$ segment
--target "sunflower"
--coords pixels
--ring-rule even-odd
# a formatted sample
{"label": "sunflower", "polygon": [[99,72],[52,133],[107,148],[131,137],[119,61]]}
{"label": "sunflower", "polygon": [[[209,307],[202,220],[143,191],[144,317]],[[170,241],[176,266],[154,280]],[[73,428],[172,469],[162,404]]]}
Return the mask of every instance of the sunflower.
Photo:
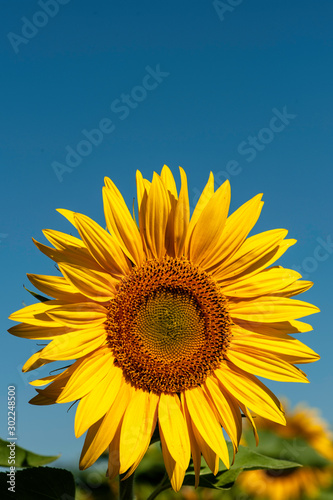
{"label": "sunflower", "polygon": [[[305,497],[316,498],[322,488],[327,488],[332,483],[333,465],[323,465],[321,466],[308,466],[279,470],[258,470],[245,472],[240,475],[237,482],[241,489],[249,494],[254,498],[274,500],[297,500]],[[332,435],[325,421],[319,417],[318,411],[313,408],[309,408],[304,405],[300,405],[291,412],[286,412],[287,425],[283,426],[259,417],[255,420],[258,429],[267,430],[273,432],[282,439],[301,438],[306,444],[314,449],[323,457],[329,461],[333,461],[333,446]],[[302,462],[302,454],[297,453],[296,461]],[[285,458],[287,446],[282,452]],[[292,455],[291,459],[296,457]]]}
{"label": "sunflower", "polygon": [[41,251],[56,262],[62,276],[28,275],[32,285],[53,299],[26,307],[12,314],[10,318],[23,323],[10,328],[10,333],[24,338],[53,340],[31,357],[22,368],[26,372],[54,361],[76,360],[60,373],[34,381],[38,393],[30,402],[39,405],[79,401],[75,418],[75,433],[77,438],[87,431],[79,466],[87,469],[109,447],[109,477],[133,473],[147,450],[156,427],[159,431],[164,461],[173,489],[179,491],[192,454],[197,485],[202,455],[213,472],[217,474],[220,458],[227,468],[230,464],[223,428],[228,433],[236,454],[242,430],[242,411],[254,427],[251,412],[285,425],[283,408],[276,397],[255,375],[281,381],[307,382],[306,374],[293,364],[314,362],[320,356],[288,334],[312,330],[311,326],[296,319],[319,311],[314,305],[290,298],[310,288],[311,282],[298,280],[302,276],[295,271],[272,265],[296,240],[286,238],[287,230],[276,229],[248,237],[260,214],[263,203],[259,194],[248,201],[229,216],[230,186],[228,180],[215,191],[212,172],[191,217],[186,174],[180,168],[181,188],[178,194],[174,178],[168,167],[164,166],[160,175],[154,173],[151,183],[137,171],[138,222],[132,217],[121,194],[112,181],[106,177],[103,195],[107,231],[85,215],[62,209],[58,211],[70,221],[78,231],[80,238],[51,230],[43,231],[53,248],[34,241]]}
{"label": "sunflower", "polygon": [[[264,430],[268,430],[273,432],[282,438],[288,439],[297,437],[302,439],[306,442],[321,455],[328,460],[333,462],[333,434],[330,430],[325,420],[321,418],[317,408],[311,408],[304,404],[300,404],[295,407],[293,411],[286,411],[286,417],[287,425],[283,426],[277,425],[273,422],[259,417],[256,420],[257,427]],[[284,407],[286,410],[286,403]]]}
{"label": "sunflower", "polygon": [[295,468],[280,470],[258,470],[243,472],[238,479],[238,483],[241,489],[256,499],[281,500],[298,500],[306,498],[314,498],[318,497],[320,490],[329,486],[332,481],[332,468],[299,467]]}

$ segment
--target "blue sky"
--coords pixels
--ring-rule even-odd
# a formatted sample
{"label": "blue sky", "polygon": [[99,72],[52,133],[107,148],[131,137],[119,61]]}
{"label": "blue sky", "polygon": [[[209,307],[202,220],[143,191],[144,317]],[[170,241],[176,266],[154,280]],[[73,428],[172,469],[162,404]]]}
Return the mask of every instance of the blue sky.
{"label": "blue sky", "polygon": [[[275,393],[288,397],[293,406],[301,400],[320,408],[324,417],[332,424],[333,405],[331,396],[332,376],[331,278],[333,274],[332,176],[332,27],[333,5],[330,0],[231,1],[219,2],[170,1],[166,2],[118,2],[75,0],[29,1],[3,2],[0,43],[1,57],[1,200],[0,249],[2,284],[1,394],[5,401],[8,384],[17,385],[17,433],[20,445],[45,454],[62,454],[62,463],[78,461],[83,439],[76,440],[73,433],[74,409],[67,411],[69,405],[35,407],[27,404],[35,390],[27,384],[35,375],[21,375],[20,370],[26,359],[39,348],[34,341],[26,341],[5,334],[12,323],[7,318],[11,312],[33,302],[23,285],[30,286],[25,273],[55,274],[54,265],[34,247],[31,237],[44,241],[41,231],[47,228],[70,232],[72,227],[54,209],[66,208],[86,214],[104,225],[101,190],[105,174],[112,178],[130,206],[135,195],[135,171],[139,168],[148,179],[166,163],[179,179],[178,165],[187,171],[192,208],[212,170],[218,185],[229,177],[232,189],[232,210],[256,194],[263,191],[265,205],[255,232],[282,227],[299,242],[281,258],[281,265],[298,269],[316,285],[301,298],[317,305],[323,312],[308,318],[315,330],[298,336],[323,356],[321,361],[305,367],[311,384],[266,383]],[[6,417],[3,413],[0,424],[1,435],[6,437]]]}

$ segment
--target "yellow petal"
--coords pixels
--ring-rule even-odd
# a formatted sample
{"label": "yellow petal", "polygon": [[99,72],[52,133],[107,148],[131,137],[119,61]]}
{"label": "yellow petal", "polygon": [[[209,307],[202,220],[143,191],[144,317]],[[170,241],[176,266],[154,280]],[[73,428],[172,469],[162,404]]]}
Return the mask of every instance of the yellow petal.
{"label": "yellow petal", "polygon": [[189,244],[188,252],[190,260],[196,264],[201,264],[202,262],[209,261],[216,250],[219,238],[224,228],[228,213],[231,193],[230,192],[230,184],[228,180],[225,183],[221,185],[208,202],[201,214],[193,230]]}
{"label": "yellow petal", "polygon": [[160,174],[161,179],[165,186],[167,190],[171,193],[175,200],[179,199],[178,198],[178,195],[175,181],[173,175],[171,171],[167,165],[164,165],[161,171],[161,176]]}
{"label": "yellow petal", "polygon": [[255,423],[253,418],[250,412],[246,406],[241,403],[239,403],[240,407],[250,423],[252,427],[256,443],[256,445],[257,447],[259,443],[259,439]]}
{"label": "yellow petal", "polygon": [[176,257],[175,250],[175,217],[176,207],[178,202],[170,192],[171,191],[166,191],[169,196],[169,203],[170,207],[168,219],[167,224],[165,231],[165,244],[166,254],[172,257]]}
{"label": "yellow petal", "polygon": [[215,416],[214,412],[211,408],[200,387],[195,387],[197,388],[185,391],[185,399],[193,425],[200,434],[202,438],[208,445],[221,459],[227,468],[229,468],[229,456],[228,451],[222,431],[222,430]]}
{"label": "yellow petal", "polygon": [[[80,461],[80,469],[85,469],[91,466],[99,457],[109,445],[115,436],[122,421],[123,415],[134,392],[130,385],[124,382],[121,387],[119,392],[115,400],[107,414],[90,427],[87,434],[82,451]],[[110,466],[109,468],[109,475],[110,473]]]}
{"label": "yellow petal", "polygon": [[53,321],[50,321],[50,324],[56,326],[62,325],[67,327],[85,329],[100,325],[106,321],[107,317],[107,310],[102,305],[92,302],[83,302],[79,303],[71,303],[63,305],[64,306],[55,307],[47,311],[48,315]]}
{"label": "yellow petal", "polygon": [[33,380],[35,381],[30,382],[30,385],[37,387],[43,386],[49,383],[54,381],[58,376],[58,374],[56,375],[52,375],[45,377],[41,379]]}
{"label": "yellow petal", "polygon": [[210,172],[209,178],[207,183],[195,207],[189,223],[185,244],[185,254],[189,253],[188,252],[188,245],[194,229],[203,211],[212,197],[214,193],[214,177],[212,172]]}
{"label": "yellow petal", "polygon": [[43,359],[41,357],[42,350],[39,350],[39,351],[33,354],[25,363],[22,368],[22,372],[28,372],[32,370],[37,369],[41,367],[50,362],[49,360]]}
{"label": "yellow petal", "polygon": [[106,474],[110,481],[119,475],[120,462],[119,459],[120,436],[121,432],[121,424],[119,424],[109,445],[109,450],[108,465],[107,474]]}
{"label": "yellow petal", "polygon": [[138,202],[138,213],[140,233],[141,238],[144,251],[147,257],[153,257],[147,243],[146,234],[146,215],[148,195],[150,191],[150,186],[148,187],[145,179],[143,179],[141,172],[137,170],[136,175],[137,190]]}
{"label": "yellow petal", "polygon": [[[205,396],[210,406],[214,413],[217,420],[223,427],[226,431],[226,425],[221,413],[220,414],[221,406],[218,411],[217,406],[211,396],[208,390],[206,385],[203,385],[202,388]],[[210,467],[214,474],[218,473],[219,463],[218,458],[214,452],[210,457],[211,464],[215,464],[216,468],[216,472],[214,472],[214,466]],[[232,463],[234,463],[235,457],[236,452],[238,448],[238,443],[232,440],[233,450],[233,456]],[[215,381],[218,386],[218,381],[212,375],[211,377],[212,381]],[[218,388],[217,393],[222,392]],[[216,399],[219,400],[219,394]],[[234,431],[237,431],[237,428],[235,427]],[[204,452],[203,451],[203,455],[206,459]]]}
{"label": "yellow petal", "polygon": [[77,289],[70,284],[66,279],[60,276],[53,276],[30,274],[26,274],[31,283],[39,290],[43,293],[50,296],[60,300],[78,301],[83,298],[82,294],[77,293]]}
{"label": "yellow petal", "polygon": [[[160,177],[163,184],[165,188],[167,195],[169,199],[169,214],[166,229],[165,239],[165,243],[166,253],[174,258],[176,256],[175,249],[176,245],[175,236],[176,209],[178,202],[178,194],[175,181],[171,171],[165,164],[161,171]],[[181,202],[182,207],[184,202]],[[178,227],[176,229],[178,232]],[[177,237],[178,240],[178,234]]]}
{"label": "yellow petal", "polygon": [[138,203],[138,207],[139,211],[140,211],[143,198],[147,197],[149,193],[151,183],[145,179],[143,179],[141,172],[137,170],[136,175],[137,191]]}
{"label": "yellow petal", "polygon": [[212,270],[215,278],[220,282],[224,282],[228,280],[232,283],[231,279],[238,280],[242,277],[247,278],[252,274],[258,273],[261,269],[269,266],[272,260],[278,252],[279,246],[289,231],[282,229],[276,229],[268,231],[249,237],[231,258],[223,262]]}
{"label": "yellow petal", "polygon": [[114,359],[108,346],[99,349],[92,354],[87,355],[85,358],[81,358],[72,365],[75,368],[66,385],[57,399],[58,403],[70,402],[83,397],[91,391],[113,368],[113,363]]}
{"label": "yellow petal", "polygon": [[185,401],[184,397],[184,393],[181,393],[181,400],[185,418],[190,440],[190,444],[194,469],[195,473],[195,488],[197,488],[199,484],[200,477],[201,461],[201,451],[198,443],[195,437],[192,427],[191,417],[190,416]]}
{"label": "yellow petal", "polygon": [[285,419],[279,402],[273,393],[251,374],[245,372],[230,362],[223,362],[220,366],[214,373],[224,387],[237,399],[246,406],[263,417],[281,424],[285,426]]}
{"label": "yellow petal", "polygon": [[[61,393],[64,388],[70,377],[76,369],[76,364],[74,363],[66,369],[61,373],[57,375],[51,383],[44,389],[36,389],[38,393],[39,398],[37,396],[30,401],[31,404],[51,404],[56,403],[57,399]],[[42,379],[44,382],[48,383],[48,380]]]}
{"label": "yellow petal", "polygon": [[189,199],[188,195],[187,178],[184,170],[180,168],[181,179],[182,183],[178,202],[177,202],[175,210],[174,227],[174,248],[176,257],[181,257],[183,253],[187,231],[189,223],[190,214]]}
{"label": "yellow petal", "polygon": [[278,358],[271,353],[261,353],[254,349],[243,349],[234,347],[234,349],[229,349],[227,356],[230,361],[243,370],[252,374],[273,380],[291,382],[308,382],[305,373],[298,368],[283,360]]}
{"label": "yellow petal", "polygon": [[254,299],[256,300],[238,301],[230,301],[229,306],[230,316],[233,318],[266,323],[292,320],[318,312],[320,311],[316,306],[302,301],[281,297],[265,296]]}
{"label": "yellow petal", "polygon": [[259,194],[248,201],[227,218],[224,229],[219,239],[216,250],[209,260],[205,261],[204,267],[208,269],[215,265],[221,265],[222,262],[229,260],[243,243],[245,239],[257,221],[259,217],[263,204],[261,200],[262,194]]}
{"label": "yellow petal", "polygon": [[78,405],[75,417],[75,434],[78,439],[85,431],[108,412],[116,398],[120,390],[123,376],[120,368],[113,366],[104,378],[85,396],[81,399]]}
{"label": "yellow petal", "polygon": [[173,176],[169,168],[165,164],[162,169],[160,178],[165,188],[167,195],[169,199],[169,214],[167,223],[165,231],[165,245],[166,253],[174,258],[176,256],[175,249],[176,244],[175,239],[175,218],[176,208],[178,201],[178,195],[175,181]]}
{"label": "yellow petal", "polygon": [[84,330],[74,331],[65,335],[58,336],[42,350],[42,357],[51,361],[60,360],[68,360],[77,359],[86,355],[103,345],[107,341],[105,328],[101,325],[94,328]]}
{"label": "yellow petal", "polygon": [[138,266],[142,263],[144,257],[141,237],[137,227],[133,219],[121,194],[113,182],[109,178],[105,178],[105,182],[106,186],[103,190],[104,212],[107,226],[111,234],[116,238],[118,243],[125,255],[134,263]]}
{"label": "yellow petal", "polygon": [[12,320],[30,324],[31,325],[46,327],[51,327],[53,328],[61,326],[61,323],[57,323],[57,320],[53,321],[50,318],[46,313],[47,313],[58,307],[63,303],[60,301],[54,300],[50,300],[45,302],[33,304],[25,307],[11,314],[8,318]]}
{"label": "yellow petal", "polygon": [[138,390],[131,400],[126,410],[122,424],[120,440],[120,473],[124,473],[140,458],[141,458],[148,448],[151,438],[156,426],[157,418],[157,408],[159,397],[155,394],[140,390]]}
{"label": "yellow petal", "polygon": [[98,224],[87,216],[80,214],[75,214],[75,221],[79,232],[85,244],[94,260],[105,270],[112,274],[114,276],[122,276],[130,272],[131,267],[129,262],[123,253],[117,241]]}
{"label": "yellow petal", "polygon": [[147,246],[153,256],[158,259],[163,257],[166,252],[166,229],[170,211],[170,201],[166,190],[159,176],[155,172],[146,205],[146,211],[144,219],[144,226],[140,228],[146,240]]}
{"label": "yellow petal", "polygon": [[30,404],[37,405],[43,405],[41,406],[55,404],[55,401],[52,399],[47,397],[42,394],[38,394],[32,398],[29,402]]}
{"label": "yellow petal", "polygon": [[158,417],[160,434],[163,434],[165,442],[170,454],[173,458],[181,467],[181,468],[186,470],[189,464],[190,458],[190,442],[186,422],[182,410],[180,401],[177,394],[165,394],[161,393],[158,409]]}
{"label": "yellow petal", "polygon": [[307,332],[313,330],[312,326],[308,324],[295,320],[290,321],[265,323],[249,321],[234,318],[234,323],[240,328],[247,331],[263,334],[272,335],[276,335],[292,333],[300,333]]}
{"label": "yellow petal", "polygon": [[57,211],[67,219],[75,228],[76,226],[74,215],[77,213],[66,209],[57,209]]}
{"label": "yellow petal", "polygon": [[[236,429],[236,443],[240,443],[242,432],[242,416],[239,407],[239,401],[231,395],[229,391],[219,383],[219,381],[214,374],[211,376],[218,385],[223,395],[230,407],[231,411],[232,411]],[[233,461],[234,463],[234,458]]]}
{"label": "yellow petal", "polygon": [[235,281],[232,283],[222,287],[223,294],[229,297],[243,297],[245,298],[258,296],[276,293],[293,283],[301,277],[301,275],[295,271],[278,267],[273,267],[275,268],[266,269],[251,277],[237,282]]}
{"label": "yellow petal", "polygon": [[[212,377],[207,377],[204,385],[204,389],[209,400],[215,407],[218,413],[220,421],[235,446],[236,451],[239,443],[239,435],[233,411],[224,395],[221,391],[216,380]],[[241,413],[238,411],[239,415]]]}
{"label": "yellow petal", "polygon": [[65,250],[70,247],[84,248],[84,243],[80,239],[68,234],[53,230],[43,230],[43,234],[54,247],[59,250]]}
{"label": "yellow petal", "polygon": [[[230,431],[230,435],[234,450],[234,455],[232,463],[234,463],[235,455],[241,438],[242,432],[242,416],[239,407],[239,401],[235,398],[231,394],[219,381],[217,377],[213,373],[209,378],[218,388],[224,399],[228,405],[231,411],[232,415],[229,416],[229,419],[233,418],[233,424],[229,420]],[[222,405],[219,401],[216,406]],[[234,429],[231,428],[234,426]],[[232,439],[233,435],[234,439]]]}
{"label": "yellow petal", "polygon": [[218,471],[219,467],[219,458],[218,456],[205,441],[200,434],[195,426],[193,426],[193,430],[195,438],[197,442],[203,456],[208,466],[211,470],[214,475],[216,475]]}
{"label": "yellow petal", "polygon": [[170,479],[171,485],[174,491],[177,492],[179,491],[183,483],[186,470],[182,469],[180,465],[176,463],[175,463]]}
{"label": "yellow petal", "polygon": [[319,359],[319,355],[317,354],[310,348],[298,340],[283,333],[281,333],[275,336],[271,336],[247,332],[239,327],[235,326],[233,328],[233,336],[228,350],[236,350],[244,352],[248,350],[256,350],[263,355],[268,355],[272,353],[292,363],[306,363],[313,362]]}
{"label": "yellow petal", "polygon": [[163,433],[160,435],[161,441],[163,457],[165,466],[167,472],[173,489],[177,492],[179,491],[182,485],[184,478],[186,470],[181,467],[181,465],[176,462],[173,458],[166,444]]}
{"label": "yellow petal", "polygon": [[297,295],[304,292],[308,290],[313,286],[313,282],[309,281],[301,280],[302,281],[297,281],[289,285],[279,292],[274,294],[277,296],[291,297],[295,295]]}
{"label": "yellow petal", "polygon": [[58,265],[61,272],[69,283],[81,293],[90,299],[100,302],[105,302],[112,299],[116,291],[117,280],[108,274],[90,270],[89,269],[67,264],[59,264]]}
{"label": "yellow petal", "polygon": [[67,247],[66,250],[58,250],[47,246],[38,242],[32,238],[34,243],[40,251],[53,260],[58,263],[58,262],[67,263],[99,271],[103,271],[103,269],[91,256],[86,248],[82,248],[71,246]]}
{"label": "yellow petal", "polygon": [[66,327],[62,326],[50,329],[49,326],[39,326],[23,323],[13,326],[7,331],[12,335],[23,338],[36,339],[51,339],[56,338],[61,335],[75,331],[71,328]]}
{"label": "yellow petal", "polygon": [[[137,468],[138,467],[146,452],[146,449],[145,451],[141,451],[140,455],[138,457],[134,462],[130,468],[129,468],[124,476],[121,480],[125,480],[134,473]],[[115,475],[117,475],[120,473],[118,472],[119,473]],[[120,471],[120,468],[119,469]]]}
{"label": "yellow petal", "polygon": [[242,273],[238,275],[237,279],[247,278],[251,275],[254,275],[270,266],[274,263],[292,246],[298,241],[294,239],[287,239],[289,240],[284,240],[273,250],[267,254],[253,265],[249,267]]}

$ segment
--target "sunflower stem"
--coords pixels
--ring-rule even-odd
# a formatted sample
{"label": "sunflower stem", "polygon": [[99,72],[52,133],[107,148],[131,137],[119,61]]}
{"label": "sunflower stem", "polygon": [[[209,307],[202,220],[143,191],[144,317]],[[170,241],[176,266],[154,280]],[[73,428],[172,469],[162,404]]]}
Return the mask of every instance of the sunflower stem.
{"label": "sunflower stem", "polygon": [[124,475],[126,474],[120,475],[119,476],[119,500],[134,500],[134,488],[133,490],[134,482],[134,474],[133,472],[127,479],[122,480],[122,477],[126,476]]}
{"label": "sunflower stem", "polygon": [[169,488],[170,486],[167,473],[165,473],[165,474],[158,486],[156,488],[147,499],[148,500],[153,500],[163,491]]}

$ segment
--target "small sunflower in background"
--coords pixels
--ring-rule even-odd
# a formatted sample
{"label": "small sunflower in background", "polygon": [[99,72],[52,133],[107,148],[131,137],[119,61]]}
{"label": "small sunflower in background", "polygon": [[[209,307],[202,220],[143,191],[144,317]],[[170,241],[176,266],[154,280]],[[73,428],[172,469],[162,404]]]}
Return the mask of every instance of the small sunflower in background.
{"label": "small sunflower in background", "polygon": [[298,500],[308,498],[317,498],[322,490],[332,485],[333,481],[333,436],[324,420],[320,418],[318,410],[300,405],[291,412],[286,412],[287,426],[282,426],[259,417],[256,420],[261,445],[259,450],[268,455],[298,462],[304,466],[281,470],[259,470],[243,472],[238,478],[236,483],[241,490],[249,494],[253,499],[282,500]]}
{"label": "small sunflower in background", "polygon": [[254,427],[250,411],[280,424],[285,425],[284,411],[278,399],[255,375],[278,381],[308,382],[305,373],[294,364],[314,362],[320,357],[315,352],[288,334],[308,331],[313,328],[297,319],[319,311],[316,306],[291,298],[309,289],[313,283],[300,280],[301,275],[295,271],[273,265],[296,240],[286,239],[287,229],[274,229],[248,237],[259,217],[263,204],[261,195],[254,196],[229,216],[230,186],[228,180],[215,191],[212,173],[191,216],[186,175],[180,168],[181,187],[179,194],[171,171],[164,165],[160,175],[154,173],[151,183],[137,173],[138,222],[131,214],[120,192],[110,179],[106,177],[103,195],[107,231],[85,215],[62,209],[58,211],[72,223],[80,238],[51,230],[43,232],[53,247],[35,242],[39,249],[57,263],[62,276],[28,275],[32,285],[52,299],[24,308],[12,314],[11,319],[22,323],[10,329],[10,333],[23,338],[52,340],[49,344],[31,357],[23,367],[23,371],[33,370],[53,361],[75,361],[60,373],[33,382],[39,392],[30,403],[41,405],[79,401],[75,421],[75,433],[78,438],[87,431],[79,466],[84,469],[92,465],[105,450],[109,448],[109,477],[133,473],[146,452],[156,428],[159,432],[165,465],[173,488],[179,490],[192,456],[197,485],[202,455],[214,474],[218,472],[220,458],[227,468],[231,462],[222,429],[230,436],[235,456],[242,432],[242,411]]}

